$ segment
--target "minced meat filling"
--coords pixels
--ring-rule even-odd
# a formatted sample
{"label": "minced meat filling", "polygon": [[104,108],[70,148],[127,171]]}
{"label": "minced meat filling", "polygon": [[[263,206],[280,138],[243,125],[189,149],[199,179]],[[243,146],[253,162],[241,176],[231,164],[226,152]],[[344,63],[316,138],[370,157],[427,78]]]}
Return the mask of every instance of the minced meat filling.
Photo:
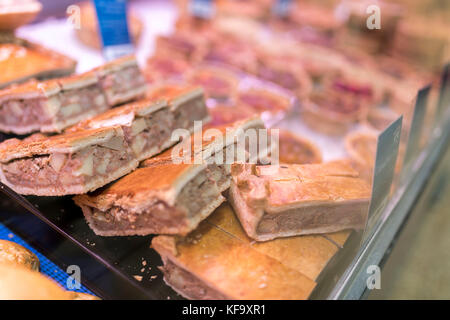
{"label": "minced meat filling", "polygon": [[137,83],[145,83],[145,80],[142,75],[139,69],[135,66],[131,66],[124,69],[119,72],[115,72],[107,75],[103,78],[100,81],[103,88],[108,91],[108,94],[116,94],[127,93],[130,89],[134,89]]}
{"label": "minced meat filling", "polygon": [[93,84],[88,87],[65,91],[59,94],[59,98],[61,107],[57,114],[57,120],[63,120],[75,116],[94,109],[98,109],[99,112],[107,109],[108,107],[103,93],[97,84]]}
{"label": "minced meat filling", "polygon": [[208,112],[204,106],[204,102],[203,99],[197,98],[188,102],[183,105],[178,107],[174,114],[175,118],[175,128],[188,128],[193,125],[193,121],[202,120],[208,116]]}
{"label": "minced meat filling", "polygon": [[5,176],[8,181],[15,185],[32,188],[47,187],[59,188],[87,183],[92,179],[96,179],[100,176],[106,176],[127,163],[130,159],[126,152],[114,150],[100,146],[91,146],[73,154],[57,154],[38,156],[40,157],[17,159],[2,165]]}
{"label": "minced meat filling", "polygon": [[363,226],[365,218],[364,214],[367,209],[367,201],[350,201],[345,204],[332,204],[316,206],[308,206],[287,210],[281,213],[266,213],[263,218],[259,223],[257,229],[257,234],[268,234],[282,232],[310,230],[336,225],[336,226],[345,225],[356,227]]}
{"label": "minced meat filling", "polygon": [[4,120],[1,121],[12,126],[23,126],[32,125],[37,123],[42,124],[49,124],[52,120],[45,111],[43,107],[43,101],[40,97],[35,99],[20,100],[10,100],[3,103],[0,107],[0,118]]}
{"label": "minced meat filling", "polygon": [[146,208],[143,212],[131,212],[120,207],[114,206],[104,212],[92,207],[92,213],[86,212],[88,215],[92,214],[92,222],[97,230],[106,232],[112,230],[116,231],[145,230],[153,229],[156,230],[185,227],[187,226],[186,218],[194,217],[201,212],[204,208],[218,197],[219,193],[213,180],[209,178],[206,169],[185,185],[179,194],[176,201],[176,206],[171,206],[161,200],[157,200]]}

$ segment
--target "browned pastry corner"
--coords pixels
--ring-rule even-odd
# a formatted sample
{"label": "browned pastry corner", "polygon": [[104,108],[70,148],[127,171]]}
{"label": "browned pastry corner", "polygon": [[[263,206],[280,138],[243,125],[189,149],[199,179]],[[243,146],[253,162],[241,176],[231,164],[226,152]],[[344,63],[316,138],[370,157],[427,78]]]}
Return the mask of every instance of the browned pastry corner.
{"label": "browned pastry corner", "polygon": [[200,66],[187,75],[187,80],[190,84],[203,87],[207,98],[213,98],[219,100],[229,100],[235,96],[239,81],[239,78],[232,72],[224,68],[212,66]]}
{"label": "browned pastry corner", "polygon": [[2,53],[2,59],[0,59],[0,70],[3,70],[0,74],[0,89],[8,85],[16,83],[21,83],[31,78],[46,79],[57,77],[66,76],[74,72],[76,65],[76,61],[68,57],[39,45],[13,36],[3,40],[0,33],[0,49]]}
{"label": "browned pastry corner", "polygon": [[21,194],[45,196],[53,196],[84,193],[94,190],[130,172],[138,166],[138,161],[129,147],[125,139],[123,129],[119,126],[113,127],[85,130],[58,135],[42,139],[22,141],[15,139],[8,140],[0,144],[0,177],[2,182]]}
{"label": "browned pastry corner", "polygon": [[199,227],[186,237],[160,236],[153,238],[152,246],[161,256],[164,264],[162,268],[165,282],[181,295],[190,299],[251,299],[259,300],[268,299],[291,300],[307,299],[315,286],[315,282],[301,273],[284,265],[277,260],[253,249],[243,242],[204,220]]}
{"label": "browned pastry corner", "polygon": [[134,57],[125,57],[113,61],[95,69],[82,74],[40,82],[32,80],[20,85],[14,85],[0,91],[0,131],[11,132],[18,134],[27,134],[35,131],[48,132],[58,132],[80,121],[101,113],[118,104],[143,97],[148,90],[145,80],[139,70]]}
{"label": "browned pastry corner", "polygon": [[41,10],[42,6],[40,2],[35,0],[15,0],[13,1],[3,1],[0,4],[0,31],[10,31],[15,29],[21,26],[29,23],[34,20]]}
{"label": "browned pastry corner", "polygon": [[22,246],[14,242],[5,240],[0,240],[0,264],[16,264],[21,266],[35,271],[39,271],[39,260],[36,255],[29,250]]}
{"label": "browned pastry corner", "polygon": [[253,249],[272,258],[277,260],[285,266],[300,272],[315,281],[330,260],[338,250],[338,246],[321,235],[309,235],[283,238],[262,242],[257,242],[247,236],[233,210],[229,204],[225,203],[219,207],[216,211],[207,218],[208,222],[231,235],[244,243]]}
{"label": "browned pastry corner", "polygon": [[286,130],[280,129],[279,132],[279,163],[290,164],[311,164],[318,163],[322,162],[322,154],[319,148],[310,141],[291,132]]}
{"label": "browned pastry corner", "polygon": [[252,238],[259,241],[264,241],[277,238],[308,234],[327,233],[348,229],[360,229],[364,227],[370,198],[370,186],[363,180],[358,177],[358,173],[345,162],[340,161],[321,164],[298,165],[262,166],[235,164],[232,167],[232,182],[230,190],[230,200],[247,234]]}
{"label": "browned pastry corner", "polygon": [[[179,160],[177,155],[178,145],[153,158],[148,159],[141,164],[141,168],[115,182],[104,189],[91,194],[74,197],[75,203],[81,207],[90,227],[99,235],[110,236],[161,234],[179,234],[184,235],[196,228],[198,224],[225,200],[221,194],[229,187],[230,179],[230,165],[221,160],[228,160],[227,153],[231,145],[235,146],[238,141],[244,137],[245,129],[252,128],[263,128],[262,122],[254,119],[240,122],[228,130],[216,128],[222,134],[214,140],[204,140],[200,150],[190,149],[194,153],[189,153],[187,158]],[[195,143],[194,134],[191,139],[187,140],[188,144]],[[264,156],[270,151],[266,150]]]}
{"label": "browned pastry corner", "polygon": [[[82,43],[90,47],[97,49],[101,49],[101,41],[100,37],[98,33],[98,24],[95,9],[91,2],[86,1],[77,4],[80,9],[80,28],[75,28],[76,35]],[[140,38],[141,34],[143,30],[143,24],[133,11],[128,13],[128,26],[130,33],[130,35],[134,43],[137,44]]]}
{"label": "browned pastry corner", "polygon": [[72,296],[70,293],[64,290],[56,283],[38,272],[30,270],[26,268],[14,265],[0,263],[0,300],[71,300]]}

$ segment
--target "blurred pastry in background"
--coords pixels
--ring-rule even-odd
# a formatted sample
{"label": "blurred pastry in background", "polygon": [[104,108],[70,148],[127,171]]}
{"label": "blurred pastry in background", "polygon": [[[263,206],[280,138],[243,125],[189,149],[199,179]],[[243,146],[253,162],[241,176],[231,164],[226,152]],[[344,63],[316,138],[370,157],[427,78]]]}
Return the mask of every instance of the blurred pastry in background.
{"label": "blurred pastry in background", "polygon": [[316,146],[310,141],[304,138],[299,136],[294,133],[287,130],[279,129],[279,163],[284,164],[311,164],[318,163],[322,162],[322,155],[320,149]]}
{"label": "blurred pastry in background", "polygon": [[11,31],[21,26],[32,22],[42,9],[42,6],[40,2],[35,0],[2,0],[0,3],[0,31]]}
{"label": "blurred pastry in background", "polygon": [[239,78],[231,71],[225,68],[214,66],[208,66],[204,65],[196,68],[187,76],[187,82],[192,85],[203,87],[207,98],[213,98],[219,100],[229,100],[235,96],[239,81]]}
{"label": "blurred pastry in background", "polygon": [[[98,23],[96,13],[94,7],[90,1],[87,1],[76,4],[80,7],[80,28],[74,28],[76,35],[81,42],[86,45],[92,48],[97,49],[101,49],[102,45],[101,37],[98,32]],[[141,20],[137,17],[135,13],[131,10],[128,15],[128,26],[130,34],[132,40],[136,45],[139,41],[140,37],[143,30],[143,24]]]}
{"label": "blurred pastry in background", "polygon": [[35,271],[39,271],[39,265],[40,265],[38,257],[34,253],[22,246],[14,242],[5,240],[0,240],[0,263],[7,264],[16,264]]}
{"label": "blurred pastry in background", "polygon": [[217,105],[208,109],[211,116],[211,125],[221,125],[228,124],[232,123],[236,121],[246,119],[258,113],[251,108],[247,106],[243,105],[234,105],[230,106],[226,105]]}
{"label": "blurred pastry in background", "polygon": [[178,80],[182,78],[190,69],[190,64],[185,61],[185,60],[159,56],[151,56],[147,61],[146,67],[143,72],[148,82],[152,83],[159,82],[164,82],[170,80]]}
{"label": "blurred pastry in background", "polygon": [[259,113],[268,112],[275,114],[279,112],[286,112],[290,111],[293,105],[289,98],[285,96],[269,90],[262,88],[255,88],[257,87],[244,90],[238,93],[237,98],[238,102],[248,106],[254,110]]}

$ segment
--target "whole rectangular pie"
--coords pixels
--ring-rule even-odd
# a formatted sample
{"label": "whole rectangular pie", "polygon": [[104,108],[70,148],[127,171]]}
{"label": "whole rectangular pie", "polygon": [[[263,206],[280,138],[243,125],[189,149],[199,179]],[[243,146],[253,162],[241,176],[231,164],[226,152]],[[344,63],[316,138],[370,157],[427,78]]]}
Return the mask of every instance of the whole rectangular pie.
{"label": "whole rectangular pie", "polygon": [[[222,136],[202,143],[200,161],[194,161],[195,153],[189,153],[187,158],[183,159],[188,161],[178,161],[176,152],[183,142],[175,146],[158,156],[144,161],[139,169],[115,182],[104,189],[93,194],[81,195],[74,198],[75,203],[81,207],[90,227],[99,235],[110,236],[161,234],[179,234],[184,235],[193,230],[216,208],[225,200],[221,193],[229,187],[230,173],[229,168],[230,164],[223,163],[226,153],[230,151],[231,144],[235,144],[244,134],[238,128],[246,128],[263,127],[262,121],[257,119],[250,119],[236,123],[228,132],[224,128],[218,129]],[[264,156],[269,152],[269,148],[260,152]],[[193,141],[195,133],[191,139],[187,139],[189,145]],[[219,141],[230,141],[226,143],[219,143]]]}
{"label": "whole rectangular pie", "polygon": [[[117,60],[106,65],[85,73],[68,77],[39,82],[35,80],[19,85],[14,85],[0,91],[0,131],[11,132],[18,134],[27,134],[35,131],[48,132],[59,132],[69,126],[103,112],[118,103],[120,99],[108,99],[110,87],[105,89],[108,77],[112,83],[118,79],[125,61]],[[129,100],[138,98],[145,95],[146,84],[137,77],[133,82],[137,87],[129,88],[123,85],[117,94]],[[109,71],[107,77],[102,74]],[[138,68],[135,72],[139,72]]]}
{"label": "whole rectangular pie", "polygon": [[134,170],[138,165],[138,161],[126,142],[123,130],[120,126],[86,130],[43,138],[38,136],[23,140],[13,139],[7,140],[0,145],[0,180],[19,194],[45,196],[56,196],[85,193],[96,189]]}
{"label": "whole rectangular pie", "polygon": [[367,182],[358,177],[358,173],[346,163],[342,161],[321,164],[266,166],[236,164],[232,166],[232,181],[230,191],[230,200],[248,236],[259,241],[264,241],[281,237],[309,234],[316,234],[340,231],[346,229],[362,229],[365,225],[371,192],[370,187]]}

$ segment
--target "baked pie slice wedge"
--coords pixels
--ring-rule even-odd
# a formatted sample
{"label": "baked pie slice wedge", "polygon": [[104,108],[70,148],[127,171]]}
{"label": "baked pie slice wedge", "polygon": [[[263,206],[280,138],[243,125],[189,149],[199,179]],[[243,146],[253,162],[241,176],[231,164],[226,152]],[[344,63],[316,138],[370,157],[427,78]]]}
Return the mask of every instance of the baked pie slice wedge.
{"label": "baked pie slice wedge", "polygon": [[53,136],[46,138],[29,139],[22,141],[14,138],[3,142],[0,146],[0,177],[1,181],[18,193],[26,195],[49,196],[58,196],[85,193],[97,189],[135,169],[138,165],[138,161],[130,150],[121,127],[114,127],[86,130]]}
{"label": "baked pie slice wedge", "polygon": [[358,177],[358,173],[347,164],[340,161],[321,164],[299,165],[261,166],[236,164],[232,165],[232,181],[230,189],[230,200],[248,236],[258,241],[264,241],[282,237],[286,237],[298,235],[328,233],[348,229],[359,229],[364,228],[371,193],[369,184]]}

